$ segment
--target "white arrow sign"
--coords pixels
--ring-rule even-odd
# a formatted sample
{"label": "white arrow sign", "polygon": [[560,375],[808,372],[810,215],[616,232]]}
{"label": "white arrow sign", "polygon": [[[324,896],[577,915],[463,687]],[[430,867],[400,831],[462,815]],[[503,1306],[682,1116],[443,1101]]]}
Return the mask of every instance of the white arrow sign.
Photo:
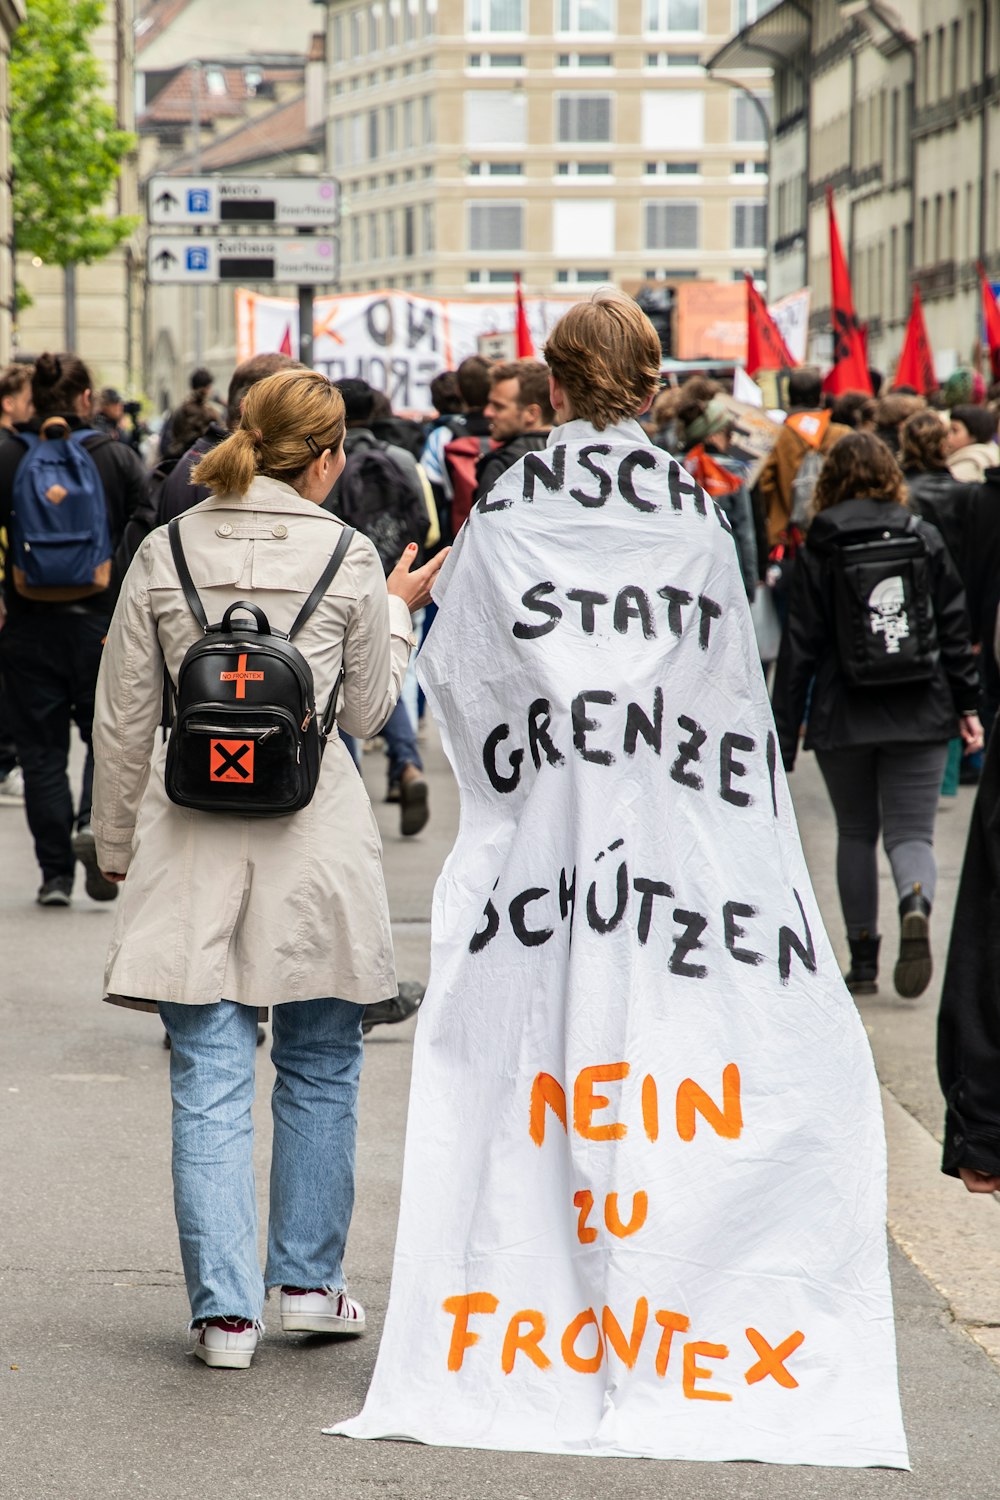
{"label": "white arrow sign", "polygon": [[336,238],[305,235],[239,237],[213,234],[193,237],[156,235],[150,237],[147,249],[148,276],[151,283],[210,284],[229,281],[247,283],[284,283],[302,285],[331,286],[339,279],[339,242]]}
{"label": "white arrow sign", "polygon": [[158,226],[205,226],[263,224],[291,227],[334,227],[339,221],[339,184],[335,179],[308,176],[281,178],[228,177],[208,174],[198,177],[153,176],[148,186],[148,215],[150,224]]}

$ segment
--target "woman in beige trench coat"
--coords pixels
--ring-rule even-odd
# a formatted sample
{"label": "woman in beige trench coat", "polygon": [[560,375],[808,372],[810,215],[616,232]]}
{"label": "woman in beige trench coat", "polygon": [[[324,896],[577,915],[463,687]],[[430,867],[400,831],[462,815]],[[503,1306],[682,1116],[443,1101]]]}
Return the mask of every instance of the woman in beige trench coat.
{"label": "woman in beige trench coat", "polygon": [[[158,743],[164,665],[174,683],[183,655],[202,633],[186,602],[164,527],[147,537],[128,572],[109,632],[96,696],[94,827],[101,870],[123,884],[105,975],[111,1002],[160,1013],[171,1039],[174,1198],[198,1357],[212,1366],[247,1367],[258,1342],[265,1287],[281,1287],[281,1322],[285,1331],[360,1333],[364,1311],[346,1292],[341,1262],[353,1205],[355,1124],[363,1006],[397,994],[379,835],[363,783],[336,729],[331,734],[314,798],[292,816],[263,819],[190,810],[169,801],[164,784],[165,745]],[[241,598],[262,607],[273,629],[288,630],[330,557],[344,528],[320,506],[343,467],[344,406],[338,391],[316,372],[289,369],[256,384],[246,397],[240,427],[201,462],[196,479],[214,492],[180,521],[185,557],[210,622]],[[386,582],[373,544],[356,534],[331,585],[294,642],[311,666],[318,705],[324,705],[343,666],[339,721],[345,731],[363,737],[379,732],[397,700],[413,643],[410,612],[425,603],[441,558],[411,573],[412,548]],[[251,1109],[258,1014],[273,1005],[274,1121],[267,1265],[262,1278],[258,1260]]]}

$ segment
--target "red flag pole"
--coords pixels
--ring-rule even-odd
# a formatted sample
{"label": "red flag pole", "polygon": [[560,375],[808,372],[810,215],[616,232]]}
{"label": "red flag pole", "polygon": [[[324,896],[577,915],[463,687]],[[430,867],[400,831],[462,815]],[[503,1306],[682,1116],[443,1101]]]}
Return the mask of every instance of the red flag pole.
{"label": "red flag pole", "polygon": [[919,287],[915,282],[910,313],[903,344],[897,365],[894,381],[895,386],[910,385],[920,394],[927,396],[935,390],[938,384],[933,362],[933,358],[923,313]]}
{"label": "red flag pole", "polygon": [[517,358],[536,358],[535,351],[524,304],[520,272],[514,274],[516,315],[515,326],[515,349]]}
{"label": "red flag pole", "polygon": [[755,286],[751,272],[744,272],[747,295],[747,347],[746,366],[747,374],[752,377],[760,370],[793,369],[797,363],[789,351],[786,343],[763,298]]}
{"label": "red flag pole", "polygon": [[836,220],[832,190],[828,187],[826,192],[829,226],[831,273],[831,295],[834,347],[833,366],[824,383],[824,389],[835,395],[851,389],[871,396],[872,391],[863,339],[854,307],[850,278]]}

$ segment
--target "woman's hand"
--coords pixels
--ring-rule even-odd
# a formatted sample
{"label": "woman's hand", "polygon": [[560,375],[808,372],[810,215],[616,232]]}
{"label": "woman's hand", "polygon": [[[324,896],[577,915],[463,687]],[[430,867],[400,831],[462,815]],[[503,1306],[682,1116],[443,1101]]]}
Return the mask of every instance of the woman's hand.
{"label": "woman's hand", "polygon": [[983,748],[984,741],[983,729],[977,714],[969,714],[961,717],[959,721],[960,734],[963,742],[963,754],[968,755]]}
{"label": "woman's hand", "polygon": [[388,592],[403,599],[412,613],[428,604],[431,599],[431,587],[450,550],[445,548],[420,568],[412,572],[413,562],[417,553],[417,545],[411,542],[405,550],[396,566],[386,579]]}
{"label": "woman's hand", "polygon": [[963,1167],[958,1169],[959,1175],[970,1193],[989,1193],[1000,1191],[1000,1176]]}

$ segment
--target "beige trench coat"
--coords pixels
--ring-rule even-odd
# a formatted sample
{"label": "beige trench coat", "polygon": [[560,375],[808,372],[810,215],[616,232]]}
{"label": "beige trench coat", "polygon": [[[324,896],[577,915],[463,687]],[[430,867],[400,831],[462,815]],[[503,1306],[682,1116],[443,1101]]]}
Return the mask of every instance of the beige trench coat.
{"label": "beige trench coat", "polygon": [[[165,746],[159,733],[164,660],[174,682],[185,651],[201,636],[174,569],[166,527],[145,538],[128,573],[109,631],[98,684],[94,728],[95,771],[93,825],[101,869],[129,873],[120,891],[105,977],[108,1000],[150,1010],[159,1001],[198,1004],[229,1000],[253,1006],[331,996],[363,1004],[392,996],[397,989],[379,832],[362,780],[336,730],[328,743],[316,795],[307,807],[285,818],[257,819],[183,809],[168,800],[164,785]],[[264,609],[272,628],[288,630],[337,543],[343,523],[277,480],[257,478],[244,498],[214,496],[185,514],[180,524],[190,571],[211,622],[235,601],[245,597]],[[363,737],[379,732],[398,698],[413,641],[407,605],[387,593],[382,567],[372,543],[358,534],[325,597],[295,640],[313,670],[317,704],[324,706],[343,662],[345,675],[338,720],[346,732]]]}

